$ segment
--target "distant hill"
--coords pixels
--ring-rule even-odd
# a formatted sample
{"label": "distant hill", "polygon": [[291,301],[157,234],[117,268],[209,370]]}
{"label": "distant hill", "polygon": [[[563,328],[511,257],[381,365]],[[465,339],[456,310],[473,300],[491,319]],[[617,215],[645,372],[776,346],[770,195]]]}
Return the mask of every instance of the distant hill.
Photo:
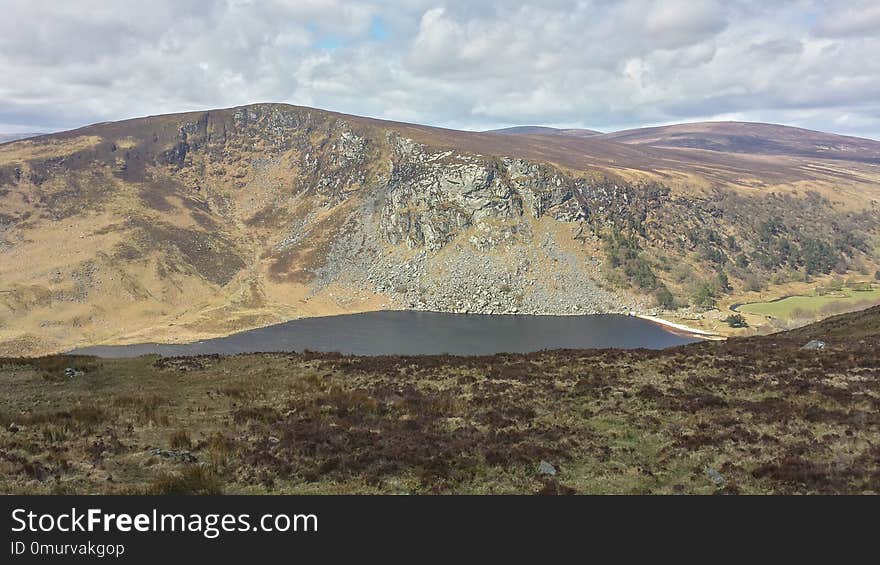
{"label": "distant hill", "polygon": [[868,139],[826,133],[782,125],[742,122],[703,122],[636,129],[604,134],[600,137],[605,140],[641,146],[694,149],[722,152],[764,155],[782,155],[823,159],[834,159],[873,163],[880,163],[880,142]]}
{"label": "distant hill", "polygon": [[540,126],[517,126],[511,127],[484,131],[484,133],[500,134],[523,135],[535,134],[536,135],[565,135],[577,137],[591,137],[603,133],[595,130],[573,128],[565,129]]}
{"label": "distant hill", "polygon": [[13,141],[35,137],[44,134],[35,132],[29,133],[0,133],[0,143],[4,143]]}

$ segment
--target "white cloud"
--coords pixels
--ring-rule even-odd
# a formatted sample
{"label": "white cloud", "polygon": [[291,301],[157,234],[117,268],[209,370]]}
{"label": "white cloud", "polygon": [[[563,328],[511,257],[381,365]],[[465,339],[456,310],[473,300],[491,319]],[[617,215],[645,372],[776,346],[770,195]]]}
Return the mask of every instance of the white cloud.
{"label": "white cloud", "polygon": [[537,123],[610,129],[729,116],[880,137],[880,57],[877,2],[864,2],[721,0],[448,1],[441,3],[418,0],[172,0],[100,2],[96,0],[5,2],[0,34],[0,130],[67,128],[101,120],[266,101],[288,102],[386,118],[468,128]]}
{"label": "white cloud", "polygon": [[880,31],[880,5],[874,0],[857,2],[837,2],[830,4],[827,11],[816,27],[816,33],[832,37],[861,36],[872,36],[876,39]]}
{"label": "white cloud", "polygon": [[723,5],[711,0],[667,0],[654,3],[653,7],[648,11],[644,30],[649,33],[655,45],[666,48],[685,47],[712,36],[726,27],[727,23],[724,11]]}

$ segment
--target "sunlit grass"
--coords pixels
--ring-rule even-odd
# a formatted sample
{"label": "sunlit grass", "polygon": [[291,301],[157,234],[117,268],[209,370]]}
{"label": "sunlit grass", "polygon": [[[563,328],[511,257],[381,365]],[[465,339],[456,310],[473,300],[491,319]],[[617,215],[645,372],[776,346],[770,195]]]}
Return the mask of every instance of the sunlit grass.
{"label": "sunlit grass", "polygon": [[827,295],[793,296],[770,302],[762,302],[746,304],[738,307],[737,311],[750,314],[762,315],[784,320],[805,317],[811,317],[823,314],[832,314],[846,308],[856,306],[863,302],[866,307],[880,300],[880,288],[874,288],[870,290],[862,290],[844,289]]}

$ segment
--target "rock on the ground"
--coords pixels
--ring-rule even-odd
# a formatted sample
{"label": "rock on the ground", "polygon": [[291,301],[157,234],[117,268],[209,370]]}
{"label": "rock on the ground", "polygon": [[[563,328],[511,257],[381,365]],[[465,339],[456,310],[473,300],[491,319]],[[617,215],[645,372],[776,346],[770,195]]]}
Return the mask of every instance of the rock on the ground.
{"label": "rock on the ground", "polygon": [[706,473],[707,476],[716,486],[721,487],[725,484],[725,479],[716,469],[712,468],[707,468]]}
{"label": "rock on the ground", "polygon": [[538,469],[538,473],[542,475],[553,476],[557,475],[557,470],[553,465],[546,461],[542,460],[539,464]]}

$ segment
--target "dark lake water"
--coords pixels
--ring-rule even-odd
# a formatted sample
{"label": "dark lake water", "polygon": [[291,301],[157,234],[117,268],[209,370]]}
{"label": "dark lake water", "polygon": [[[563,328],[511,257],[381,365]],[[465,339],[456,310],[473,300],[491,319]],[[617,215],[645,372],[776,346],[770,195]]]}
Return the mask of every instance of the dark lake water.
{"label": "dark lake water", "polygon": [[302,319],[189,344],[144,344],[117,346],[97,346],[78,349],[71,353],[115,357],[129,357],[152,354],[175,356],[261,352],[320,351],[362,355],[398,355],[437,354],[478,355],[505,352],[532,352],[544,349],[581,348],[644,348],[659,349],[693,342],[699,340],[674,333],[657,324],[631,316],[617,315],[551,316],[517,315],[478,315],[404,311],[382,311],[359,314]]}

